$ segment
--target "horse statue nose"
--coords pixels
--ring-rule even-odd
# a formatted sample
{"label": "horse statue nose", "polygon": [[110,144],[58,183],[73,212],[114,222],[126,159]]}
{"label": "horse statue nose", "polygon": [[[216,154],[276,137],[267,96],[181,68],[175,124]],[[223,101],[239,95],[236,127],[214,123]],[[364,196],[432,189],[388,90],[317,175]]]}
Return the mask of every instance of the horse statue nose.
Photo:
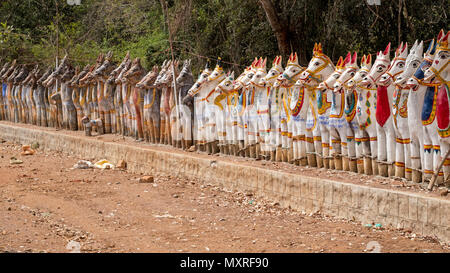
{"label": "horse statue nose", "polygon": [[334,89],[338,89],[342,86],[338,83],[336,83],[333,85]]}

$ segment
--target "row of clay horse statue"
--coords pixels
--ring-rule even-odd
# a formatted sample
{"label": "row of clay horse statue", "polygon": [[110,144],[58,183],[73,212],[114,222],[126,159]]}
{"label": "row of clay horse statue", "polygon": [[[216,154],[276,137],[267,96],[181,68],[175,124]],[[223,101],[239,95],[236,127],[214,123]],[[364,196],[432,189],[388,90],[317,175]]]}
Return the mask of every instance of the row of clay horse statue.
{"label": "row of clay horse statue", "polygon": [[257,58],[236,78],[233,72],[224,72],[220,58],[215,68],[211,70],[207,65],[195,82],[191,70],[191,60],[185,60],[180,70],[178,61],[165,61],[161,67],[155,66],[147,74],[138,59],[131,60],[128,53],[118,67],[112,62],[112,53],[99,56],[95,65],[87,65],[84,69],[74,68],[66,56],[54,70],[49,69],[41,74],[38,65],[28,72],[28,67],[14,62],[5,64],[0,72],[3,89],[0,99],[0,119],[73,130],[84,130],[89,136],[94,128],[99,133],[120,134],[153,143],[168,144],[181,148],[277,161],[376,175],[401,177],[415,182],[428,181],[435,172],[438,184],[449,185],[450,161],[450,121],[448,77],[449,35],[441,30],[436,41],[432,40],[425,53],[423,42],[416,41],[411,48],[402,43],[396,48],[392,61],[390,42],[385,50],[377,53],[372,65],[372,55],[365,55],[358,61],[357,52],[340,57],[336,65],[324,54],[320,43],[314,46],[313,57],[306,68],[299,65],[296,53],[291,54],[284,69],[281,55],[275,58],[268,72],[266,67],[267,59]]}

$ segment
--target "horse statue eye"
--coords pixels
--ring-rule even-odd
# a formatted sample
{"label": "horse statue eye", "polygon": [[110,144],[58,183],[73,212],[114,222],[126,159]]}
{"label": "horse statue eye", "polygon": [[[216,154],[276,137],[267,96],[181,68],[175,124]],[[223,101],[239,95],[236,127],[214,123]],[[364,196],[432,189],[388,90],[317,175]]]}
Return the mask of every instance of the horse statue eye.
{"label": "horse statue eye", "polygon": [[318,62],[316,62],[315,65],[317,66],[321,63]]}

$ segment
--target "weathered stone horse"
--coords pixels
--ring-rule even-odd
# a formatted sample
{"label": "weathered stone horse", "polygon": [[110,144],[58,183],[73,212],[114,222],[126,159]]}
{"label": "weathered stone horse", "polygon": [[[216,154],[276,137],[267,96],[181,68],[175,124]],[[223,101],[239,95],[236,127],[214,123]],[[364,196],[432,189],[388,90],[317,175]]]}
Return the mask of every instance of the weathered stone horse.
{"label": "weathered stone horse", "polygon": [[130,104],[132,115],[132,120],[133,124],[132,128],[134,128],[133,135],[139,141],[143,141],[144,139],[143,124],[142,111],[144,104],[144,98],[142,93],[140,89],[135,86],[141,80],[145,73],[145,71],[140,62],[140,58],[135,58],[130,68],[123,76],[122,83],[125,79],[125,81],[128,86],[130,90],[131,97],[128,97]]}
{"label": "weathered stone horse", "polygon": [[182,149],[189,149],[192,145],[192,131],[194,115],[194,108],[193,99],[191,96],[191,100],[185,101],[183,100],[194,83],[194,80],[191,69],[191,59],[184,61],[183,67],[181,71],[176,80],[178,87],[177,89],[179,93],[177,98],[178,100],[177,106],[179,107],[180,120],[179,121],[182,133]]}
{"label": "weathered stone horse", "polygon": [[143,111],[144,123],[144,133],[146,141],[150,141],[152,143],[160,143],[160,106],[161,94],[158,90],[154,85],[154,83],[159,74],[159,70],[158,66],[154,66],[151,71],[140,80],[136,85],[136,87],[142,89],[144,92],[144,107]]}
{"label": "weathered stone horse", "polygon": [[172,61],[165,61],[162,66],[157,78],[156,79],[154,84],[158,90],[161,96],[160,99],[159,110],[160,108],[160,140],[161,144],[170,144],[170,120],[167,114],[170,112],[169,101],[168,86],[163,83],[167,73],[169,73],[169,69]]}
{"label": "weathered stone horse", "polygon": [[36,90],[34,94],[34,100],[36,105],[37,125],[40,126],[46,127],[48,126],[47,115],[47,105],[46,101],[47,89],[42,83],[49,77],[52,72],[52,68],[48,68],[44,73],[37,81],[37,86]]}
{"label": "weathered stone horse", "polygon": [[118,107],[116,111],[120,111],[118,115],[119,119],[120,132],[123,136],[128,135],[129,127],[128,111],[127,100],[127,86],[126,82],[121,82],[124,78],[124,74],[130,69],[131,65],[131,59],[129,58],[129,54],[127,54],[124,67],[122,69],[115,79],[116,87],[115,105]]}
{"label": "weathered stone horse", "polygon": [[40,70],[38,65],[36,65],[34,69],[28,74],[27,78],[23,82],[25,90],[23,93],[23,99],[25,106],[25,114],[27,118],[28,123],[36,125],[37,123],[37,118],[36,103],[34,98],[34,94],[36,93],[38,74]]}

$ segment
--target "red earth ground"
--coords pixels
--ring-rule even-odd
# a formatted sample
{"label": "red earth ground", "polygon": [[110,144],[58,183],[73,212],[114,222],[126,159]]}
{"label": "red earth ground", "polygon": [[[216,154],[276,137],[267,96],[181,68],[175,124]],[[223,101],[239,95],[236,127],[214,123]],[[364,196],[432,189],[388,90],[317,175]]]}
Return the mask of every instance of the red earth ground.
{"label": "red earth ground", "polygon": [[[134,174],[124,170],[71,169],[80,158],[53,152],[44,153],[38,149],[36,155],[20,156],[21,146],[6,142],[0,145],[0,252],[64,252],[77,251],[79,244],[81,252],[369,252],[375,250],[371,245],[378,245],[381,252],[449,252],[449,247],[434,239],[421,237],[408,230],[381,229],[369,228],[358,222],[340,220],[319,215],[306,215],[294,210],[281,208],[275,203],[256,198],[250,194],[230,192],[200,181],[176,179],[167,174],[153,174],[155,183],[139,183],[140,174]],[[22,164],[12,165],[9,160],[12,155],[22,160]]]}

